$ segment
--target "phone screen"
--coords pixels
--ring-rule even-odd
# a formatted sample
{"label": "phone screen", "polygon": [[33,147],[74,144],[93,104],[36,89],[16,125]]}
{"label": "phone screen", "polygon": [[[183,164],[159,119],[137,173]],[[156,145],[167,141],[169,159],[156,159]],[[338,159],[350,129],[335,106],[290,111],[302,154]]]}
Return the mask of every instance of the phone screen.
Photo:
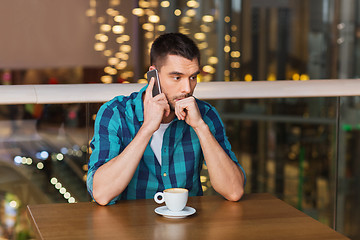
{"label": "phone screen", "polygon": [[151,78],[154,77],[155,81],[153,89],[153,97],[154,97],[160,93],[161,93],[160,81],[159,80],[158,72],[156,69],[149,71],[147,73],[147,78],[150,83]]}

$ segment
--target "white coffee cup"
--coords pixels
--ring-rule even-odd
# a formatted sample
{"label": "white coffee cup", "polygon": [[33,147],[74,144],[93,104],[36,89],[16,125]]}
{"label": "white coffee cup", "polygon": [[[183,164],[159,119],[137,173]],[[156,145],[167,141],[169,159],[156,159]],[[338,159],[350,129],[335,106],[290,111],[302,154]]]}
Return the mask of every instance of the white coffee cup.
{"label": "white coffee cup", "polygon": [[154,195],[154,199],[156,203],[160,204],[165,202],[165,203],[167,207],[170,211],[177,212],[181,211],[185,208],[188,198],[188,190],[183,188],[171,188],[163,191],[164,192],[159,192]]}

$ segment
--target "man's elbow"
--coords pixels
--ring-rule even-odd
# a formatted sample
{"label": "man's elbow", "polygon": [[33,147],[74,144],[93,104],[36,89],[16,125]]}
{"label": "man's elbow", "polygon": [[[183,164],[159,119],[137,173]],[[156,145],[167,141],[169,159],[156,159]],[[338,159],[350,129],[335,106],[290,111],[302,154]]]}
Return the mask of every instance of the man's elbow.
{"label": "man's elbow", "polygon": [[238,191],[233,191],[232,193],[228,195],[227,200],[237,202],[235,201],[239,201],[242,197],[244,193],[244,189],[242,188],[240,189],[236,190]]}
{"label": "man's elbow", "polygon": [[93,197],[94,201],[100,205],[104,206],[108,204],[110,201],[110,200],[103,196],[105,195],[103,194],[98,191],[95,191],[94,189],[93,193]]}

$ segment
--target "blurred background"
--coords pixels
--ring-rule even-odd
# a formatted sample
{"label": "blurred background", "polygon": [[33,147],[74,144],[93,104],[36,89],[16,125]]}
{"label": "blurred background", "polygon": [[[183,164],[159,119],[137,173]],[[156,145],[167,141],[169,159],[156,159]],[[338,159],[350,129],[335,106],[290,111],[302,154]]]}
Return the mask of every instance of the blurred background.
{"label": "blurred background", "polygon": [[[224,81],[310,81],[314,79],[360,79],[360,0],[170,0],[79,0],[75,1],[13,0],[0,2],[0,85],[119,83],[146,83],[145,74],[149,66],[149,46],[158,35],[168,32],[181,32],[195,40],[201,51],[201,71],[197,82]],[[330,98],[316,97],[312,98],[249,99],[209,100],[218,110],[226,126],[226,130],[234,152],[247,173],[246,193],[269,192],[316,219],[353,239],[360,239],[360,98],[356,97],[338,97]],[[0,239],[30,239],[35,238],[26,215],[26,205],[45,203],[69,203],[92,201],[86,190],[87,162],[90,154],[89,143],[93,133],[93,123],[101,103],[45,104],[26,104],[8,105],[0,102]],[[205,168],[201,177],[205,195],[216,194],[212,188]]]}

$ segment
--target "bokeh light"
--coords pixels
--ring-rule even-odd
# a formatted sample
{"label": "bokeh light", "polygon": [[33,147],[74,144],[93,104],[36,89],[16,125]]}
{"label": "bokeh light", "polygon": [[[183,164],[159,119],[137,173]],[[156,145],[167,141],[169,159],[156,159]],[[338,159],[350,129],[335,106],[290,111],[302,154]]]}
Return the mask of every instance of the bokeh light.
{"label": "bokeh light", "polygon": [[170,6],[170,2],[168,1],[162,1],[160,5],[162,6],[160,7],[166,8]]}

